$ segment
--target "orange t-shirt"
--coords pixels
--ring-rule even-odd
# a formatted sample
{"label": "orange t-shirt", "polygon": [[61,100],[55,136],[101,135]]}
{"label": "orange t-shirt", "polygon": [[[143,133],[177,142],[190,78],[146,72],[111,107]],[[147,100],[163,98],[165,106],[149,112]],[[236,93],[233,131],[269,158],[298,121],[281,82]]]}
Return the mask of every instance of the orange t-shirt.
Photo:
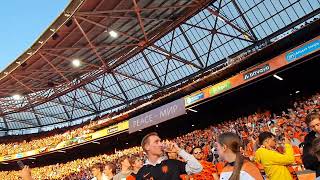
{"label": "orange t-shirt", "polygon": [[200,173],[196,174],[195,173],[192,177],[197,180],[204,180],[211,179],[213,178],[213,174],[217,172],[217,170],[215,166],[214,167],[213,163],[207,161],[201,160],[200,162],[203,168],[203,169]]}
{"label": "orange t-shirt", "polygon": [[126,180],[136,180],[136,178],[134,176],[130,175],[126,177]]}
{"label": "orange t-shirt", "polygon": [[295,159],[295,162],[298,164],[302,164],[302,162],[300,148],[296,146],[292,146],[293,148],[294,155]]}
{"label": "orange t-shirt", "polygon": [[225,162],[219,162],[215,165],[218,173],[219,175],[221,173],[225,165]]}

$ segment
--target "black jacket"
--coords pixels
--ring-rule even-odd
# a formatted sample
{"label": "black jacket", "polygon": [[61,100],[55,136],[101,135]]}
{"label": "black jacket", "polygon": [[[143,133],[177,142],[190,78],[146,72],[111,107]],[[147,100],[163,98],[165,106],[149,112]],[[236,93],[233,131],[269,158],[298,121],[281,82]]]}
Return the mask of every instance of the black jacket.
{"label": "black jacket", "polygon": [[316,137],[316,133],[313,131],[311,131],[305,138],[303,150],[303,153],[302,160],[305,168],[308,169],[316,171],[316,175],[317,177],[320,176],[320,162],[317,158],[317,157],[313,155],[312,150],[312,142]]}
{"label": "black jacket", "polygon": [[186,174],[185,168],[186,164],[186,163],[176,160],[172,160],[168,159],[170,160],[165,160],[161,162],[161,163],[154,166],[152,165],[144,165],[139,171],[136,178],[138,180],[180,180],[180,175],[185,174]]}

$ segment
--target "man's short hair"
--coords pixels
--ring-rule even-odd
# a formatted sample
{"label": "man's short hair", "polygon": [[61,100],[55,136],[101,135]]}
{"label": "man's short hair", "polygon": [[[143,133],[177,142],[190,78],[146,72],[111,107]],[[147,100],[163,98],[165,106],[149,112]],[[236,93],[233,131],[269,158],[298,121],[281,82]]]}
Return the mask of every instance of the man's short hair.
{"label": "man's short hair", "polygon": [[311,122],[315,119],[320,119],[320,114],[316,112],[312,112],[310,113],[306,116],[306,117],[305,121],[308,126],[309,126]]}
{"label": "man's short hair", "polygon": [[99,172],[103,172],[103,169],[104,167],[102,163],[97,163],[93,165],[92,164],[91,171],[93,169],[97,169],[101,171]]}
{"label": "man's short hair", "polygon": [[149,137],[154,136],[158,136],[158,133],[154,132],[152,132],[144,136],[141,142],[141,146],[145,153],[146,151],[145,147],[147,143],[148,145],[149,143]]}
{"label": "man's short hair", "polygon": [[110,170],[111,168],[112,174],[116,174],[116,167],[113,163],[109,162],[107,164],[106,162],[105,168],[107,165]]}
{"label": "man's short hair", "polygon": [[197,146],[193,148],[191,152],[193,154],[195,149],[200,149],[202,153],[202,148],[198,146]]}
{"label": "man's short hair", "polygon": [[263,132],[261,133],[260,133],[258,138],[259,140],[259,144],[262,145],[265,140],[269,138],[275,137],[275,135],[270,132]]}

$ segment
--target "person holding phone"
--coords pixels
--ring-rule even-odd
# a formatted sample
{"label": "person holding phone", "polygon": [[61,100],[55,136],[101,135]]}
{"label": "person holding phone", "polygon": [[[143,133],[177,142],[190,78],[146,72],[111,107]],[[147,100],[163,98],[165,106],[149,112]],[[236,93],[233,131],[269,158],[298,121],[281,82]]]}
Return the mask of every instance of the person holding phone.
{"label": "person holding phone", "polygon": [[293,164],[295,161],[293,149],[290,143],[291,143],[289,139],[286,137],[284,137],[284,141],[285,151],[283,155],[275,150],[276,144],[276,139],[275,135],[270,132],[262,132],[259,136],[259,142],[261,146],[260,147],[256,152],[255,157],[256,162],[261,163],[263,166],[266,174],[270,180],[279,180],[277,179],[286,180],[291,180],[292,178],[291,174],[286,166],[289,165]]}
{"label": "person holding phone", "polygon": [[[141,144],[142,148],[147,155],[147,159],[143,167],[139,171],[137,175],[137,180],[179,180],[181,175],[185,174],[189,174],[200,173],[202,170],[202,166],[196,158],[182,149],[178,147],[176,143],[172,142],[168,142],[162,143],[160,138],[157,133],[153,132],[146,135],[142,140]],[[178,155],[182,157],[186,162],[182,162],[178,160],[170,159],[166,159],[163,155],[163,151],[168,152],[173,152],[178,153]]]}

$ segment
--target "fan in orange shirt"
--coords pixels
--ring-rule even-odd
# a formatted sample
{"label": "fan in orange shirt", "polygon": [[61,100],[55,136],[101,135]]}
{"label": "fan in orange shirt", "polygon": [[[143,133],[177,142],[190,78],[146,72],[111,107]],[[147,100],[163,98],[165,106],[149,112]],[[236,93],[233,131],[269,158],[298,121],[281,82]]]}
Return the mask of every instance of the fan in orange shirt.
{"label": "fan in orange shirt", "polygon": [[200,172],[202,173],[195,174],[191,177],[194,179],[201,180],[213,179],[213,173],[214,175],[217,171],[213,163],[203,160],[203,153],[200,147],[195,147],[192,151],[193,156],[200,162],[203,168],[204,169]]}

